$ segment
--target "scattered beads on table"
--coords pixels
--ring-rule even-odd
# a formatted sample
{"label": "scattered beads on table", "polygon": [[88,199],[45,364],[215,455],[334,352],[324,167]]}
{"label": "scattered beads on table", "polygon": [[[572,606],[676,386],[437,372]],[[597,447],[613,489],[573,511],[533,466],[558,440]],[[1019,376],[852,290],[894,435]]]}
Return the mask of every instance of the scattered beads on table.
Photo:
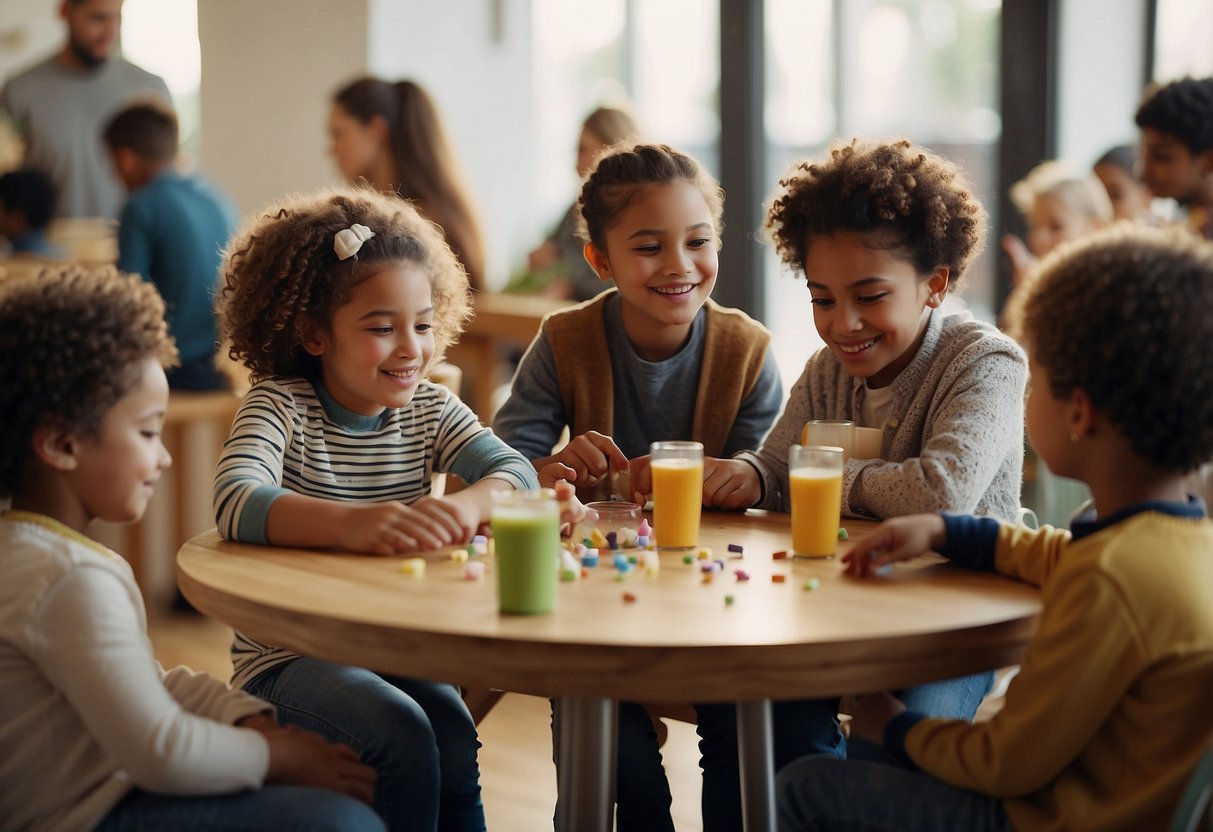
{"label": "scattered beads on table", "polygon": [[647,519],[648,518],[642,518],[637,530],[638,537],[652,537],[652,528]]}
{"label": "scattered beads on table", "polygon": [[726,595],[724,598],[725,606],[729,607],[733,605],[735,600],[733,595]]}
{"label": "scattered beads on table", "polygon": [[463,569],[463,579],[470,581],[476,581],[482,579],[485,573],[485,563],[482,561],[471,561],[465,563]]}
{"label": "scattered beads on table", "polygon": [[837,536],[839,540],[847,540],[849,536],[848,530],[844,527],[839,527]]}
{"label": "scattered beads on table", "polygon": [[785,583],[786,579],[786,576],[782,574],[775,574],[771,576],[772,583]]}
{"label": "scattered beads on table", "polygon": [[807,591],[814,591],[819,588],[820,584],[819,579],[814,577],[807,580],[802,588]]}
{"label": "scattered beads on table", "polygon": [[631,604],[629,603],[634,603],[637,599],[636,595],[630,592],[624,592],[622,598],[624,603]]}
{"label": "scattered beads on table", "polygon": [[788,555],[787,551],[781,550],[773,553],[772,558],[774,560],[782,560],[787,559]]}
{"label": "scattered beads on table", "polygon": [[466,562],[469,556],[467,550],[463,548],[459,548],[451,551],[450,554],[450,559],[455,562],[459,563]]}
{"label": "scattered beads on table", "polygon": [[732,553],[743,554],[744,550],[743,546],[739,544],[730,543],[727,548],[728,552]]}
{"label": "scattered beads on table", "polygon": [[426,562],[422,557],[404,559],[401,564],[401,570],[403,573],[417,578],[421,578],[425,576]]}
{"label": "scattered beads on table", "polygon": [[682,556],[682,562],[689,565],[694,563],[695,558],[691,554],[687,554]]}
{"label": "scattered beads on table", "polygon": [[734,570],[734,574],[738,582],[746,582],[750,580],[750,575],[746,570],[738,569]]}

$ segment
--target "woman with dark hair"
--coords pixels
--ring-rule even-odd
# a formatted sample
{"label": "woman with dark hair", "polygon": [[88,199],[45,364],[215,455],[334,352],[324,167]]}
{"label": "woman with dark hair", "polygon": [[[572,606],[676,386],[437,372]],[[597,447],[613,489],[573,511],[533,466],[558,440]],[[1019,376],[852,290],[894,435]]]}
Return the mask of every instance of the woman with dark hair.
{"label": "woman with dark hair", "polygon": [[379,190],[396,191],[413,202],[421,214],[441,227],[450,246],[466,270],[474,291],[484,290],[486,258],[481,229],[466,185],[438,111],[430,95],[415,82],[406,80],[393,83],[370,77],[354,81],[336,92],[329,120],[330,152],[342,174],[351,181],[363,178]]}

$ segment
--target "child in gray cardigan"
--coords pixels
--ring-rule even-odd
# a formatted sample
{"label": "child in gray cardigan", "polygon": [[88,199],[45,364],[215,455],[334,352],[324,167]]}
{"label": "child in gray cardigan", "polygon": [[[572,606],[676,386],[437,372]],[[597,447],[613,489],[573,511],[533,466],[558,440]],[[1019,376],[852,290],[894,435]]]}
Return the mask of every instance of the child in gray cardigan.
{"label": "child in gray cardigan", "polygon": [[[956,288],[985,238],[984,211],[952,164],[905,141],[837,146],[826,160],[800,163],[784,182],[766,220],[784,264],[804,274],[812,297],[814,324],[827,346],[809,359],[779,419],[759,449],[705,462],[705,504],[726,508],[789,509],[788,451],[809,419],[843,419],[884,431],[880,459],[848,459],[843,476],[842,512],[850,516],[877,518],[928,511],[969,512],[1017,521],[1023,452],[1023,400],[1027,368],[1021,348],[997,330],[966,315],[944,315],[940,308],[948,292]],[[703,754],[705,831],[740,827],[735,715],[729,706],[698,709]],[[971,718],[990,685],[992,674],[919,686],[900,693],[915,709],[942,716]],[[816,734],[807,728],[834,717],[837,701],[785,702],[774,715],[776,737]],[[777,770],[797,756],[796,742],[776,743]],[[866,756],[853,742],[847,755]]]}

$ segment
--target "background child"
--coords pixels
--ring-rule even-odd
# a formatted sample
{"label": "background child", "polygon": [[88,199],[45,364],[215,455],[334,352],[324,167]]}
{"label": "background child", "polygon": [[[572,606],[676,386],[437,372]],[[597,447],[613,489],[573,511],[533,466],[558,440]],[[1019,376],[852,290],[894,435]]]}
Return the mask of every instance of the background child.
{"label": "background child", "polygon": [[[546,241],[528,254],[528,271],[510,283],[506,290],[518,292],[541,292],[547,295],[587,300],[599,295],[607,287],[583,255],[584,242],[579,232],[582,221],[580,204],[576,199]],[[579,181],[584,181],[599,154],[618,142],[637,140],[641,132],[631,112],[620,107],[603,106],[596,109],[587,116],[582,125],[577,145],[576,168]]]}
{"label": "background child", "polygon": [[63,254],[46,239],[45,231],[54,213],[56,194],[52,180],[41,172],[33,169],[11,171],[0,176],[0,236],[8,247],[8,253],[57,257]]}
{"label": "background child", "polygon": [[235,211],[224,196],[198,177],[185,175],[173,169],[179,140],[175,114],[154,104],[139,104],[121,111],[110,120],[103,133],[117,174],[131,194],[122,211],[118,234],[119,268],[154,282],[165,299],[169,326],[181,352],[181,365],[168,371],[170,388],[187,390],[223,389],[229,384],[215,364],[216,342],[213,296],[223,248],[235,225]]}
{"label": "background child", "polygon": [[1061,162],[1049,161],[1037,166],[1010,189],[1011,200],[1025,217],[1028,225],[1028,240],[1026,248],[1019,238],[1012,234],[1004,235],[1002,246],[1013,264],[1013,286],[1020,285],[1036,260],[1046,255],[1061,243],[1079,238],[1105,226],[1113,220],[1113,209],[1106,190],[1094,175],[1079,175],[1072,172]]}
{"label": "background child", "polygon": [[[722,308],[708,299],[717,278],[722,192],[694,159],[665,145],[637,145],[616,150],[600,158],[583,186],[579,202],[584,223],[585,257],[602,281],[613,281],[616,288],[593,300],[548,316],[517,371],[510,396],[493,423],[498,433],[540,467],[555,462],[565,467],[563,475],[575,483],[582,498],[605,498],[609,493],[609,472],[628,468],[628,458],[647,458],[651,441],[689,438],[703,442],[707,453],[722,455],[756,445],[772,423],[782,395],[767,331],[740,311]],[[670,798],[653,724],[642,705],[620,703],[617,778],[619,829],[671,829]],[[552,448],[567,425],[573,439],[555,455]]]}
{"label": "background child", "polygon": [[383,829],[371,809],[354,798],[369,802],[375,775],[349,747],[331,745],[315,734],[280,729],[268,704],[182,666],[166,672],[155,662],[147,636],[145,610],[129,564],[84,534],[91,519],[130,523],[141,518],[158,477],[171,461],[159,438],[169,394],[162,366],[177,355],[164,323],[162,302],[153,286],[109,269],[88,273],[73,268],[0,285],[0,425],[0,499],[12,497],[12,509],[0,515],[0,659],[0,749],[0,812],[5,828],[86,829]]}
{"label": "background child", "polygon": [[1213,579],[1213,529],[1201,504],[1184,493],[1184,474],[1213,455],[1213,375],[1206,351],[1213,334],[1213,246],[1154,229],[1122,226],[1066,247],[1048,258],[1028,288],[1023,334],[1033,366],[1027,425],[1035,448],[1052,469],[1087,482],[1095,496],[1095,518],[1064,531],[1048,527],[1035,531],[974,517],[927,515],[890,520],[848,554],[848,572],[867,577],[875,567],[936,550],[960,565],[1004,574],[1041,586],[1043,607],[1039,625],[1001,712],[985,723],[925,719],[885,694],[863,698],[852,730],[889,746],[901,768],[809,757],[780,774],[779,796],[780,829],[1059,829],[1110,830],[1166,829],[1187,779],[1210,742],[1209,692],[1213,689],[1213,610],[1208,601]]}
{"label": "background child", "polygon": [[[945,316],[938,310],[948,292],[962,285],[965,270],[985,239],[984,211],[952,164],[905,141],[863,144],[856,141],[833,149],[827,159],[802,163],[784,180],[766,221],[784,263],[806,275],[816,328],[828,346],[810,357],[776,424],[757,452],[743,452],[731,459],[705,460],[705,504],[789,511],[788,453],[808,419],[842,419],[885,431],[881,459],[848,459],[843,472],[842,511],[844,515],[879,518],[932,510],[972,511],[1009,520],[1018,519],[1022,459],[1023,403],[1026,363],[1019,346],[992,326],[962,314]],[[905,695],[925,712],[970,718],[990,686],[991,673],[911,688]],[[833,701],[788,702],[775,711],[777,768],[793,760],[802,732],[786,727],[789,720],[832,723]],[[721,706],[699,724],[704,743],[733,766],[728,778],[732,817],[739,817],[735,713]],[[732,491],[713,489],[714,481],[737,482]]]}
{"label": "background child", "polygon": [[1150,219],[1152,195],[1139,176],[1136,149],[1131,145],[1119,145],[1108,150],[1093,165],[1092,172],[1101,182],[1111,203],[1114,220],[1135,220]]}
{"label": "background child", "polygon": [[1188,214],[1189,226],[1207,238],[1213,239],[1213,77],[1198,79],[1188,77],[1172,82],[1154,91],[1139,107],[1134,119],[1142,132],[1143,156],[1142,178],[1155,196],[1175,199]]}
{"label": "background child", "polygon": [[[526,460],[499,440],[446,388],[424,381],[426,369],[458,335],[469,311],[468,278],[437,229],[404,200],[370,191],[345,189],[292,199],[272,207],[234,236],[224,264],[225,285],[218,299],[223,333],[256,380],[238,412],[216,474],[214,503],[218,527],[224,538],[275,545],[329,548],[383,555],[428,550],[467,541],[488,518],[492,490],[536,487],[536,473]],[[375,804],[392,829],[483,829],[475,725],[453,685],[389,676],[303,657],[238,634],[233,645],[234,683],[275,703],[283,720],[349,741],[379,773]],[[441,499],[428,495],[435,472],[455,472],[471,486]]]}

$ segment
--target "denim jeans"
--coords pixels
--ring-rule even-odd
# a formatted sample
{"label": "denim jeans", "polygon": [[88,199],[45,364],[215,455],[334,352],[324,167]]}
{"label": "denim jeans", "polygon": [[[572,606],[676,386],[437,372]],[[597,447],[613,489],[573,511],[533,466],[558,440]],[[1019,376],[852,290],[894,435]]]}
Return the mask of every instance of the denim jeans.
{"label": "denim jeans", "polygon": [[[703,782],[701,804],[704,832],[735,832],[743,827],[741,803],[736,707],[733,703],[696,705]],[[846,744],[840,732],[837,717],[838,699],[776,701],[772,705],[772,723],[776,772],[794,760],[809,754],[823,754],[840,757],[846,753]]]}
{"label": "denim jeans", "polygon": [[[672,799],[653,722],[643,705],[620,701],[618,708],[616,783],[616,828],[618,832],[675,832],[670,809]],[[553,699],[553,740],[557,756],[560,725],[557,703]]]}
{"label": "denim jeans", "polygon": [[213,830],[217,832],[263,832],[270,829],[288,829],[294,832],[383,832],[385,825],[372,808],[351,797],[316,788],[281,785],[268,785],[258,790],[215,796],[178,796],[154,794],[139,790],[131,791],[96,828],[97,832],[175,832],[179,830]]}
{"label": "denim jeans", "polygon": [[895,766],[818,755],[801,759],[783,769],[777,777],[776,795],[779,832],[808,832],[812,830],[830,830],[834,832],[951,832],[956,829],[971,832],[1014,832],[999,798],[951,786],[926,774]]}
{"label": "denim jeans", "polygon": [[374,805],[391,830],[439,830],[455,832],[484,832],[485,821],[480,792],[477,753],[479,748],[476,727],[456,687],[447,684],[376,674],[372,671],[301,657],[262,673],[244,686],[247,691],[276,705],[281,723],[293,724],[352,747],[365,763],[377,769]]}

